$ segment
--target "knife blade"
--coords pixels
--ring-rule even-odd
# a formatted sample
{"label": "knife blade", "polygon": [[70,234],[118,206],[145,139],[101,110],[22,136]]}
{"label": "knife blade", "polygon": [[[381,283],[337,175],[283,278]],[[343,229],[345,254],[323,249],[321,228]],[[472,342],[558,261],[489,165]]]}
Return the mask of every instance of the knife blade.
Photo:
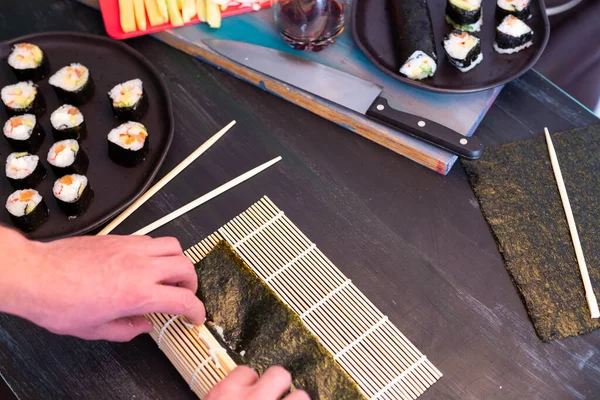
{"label": "knife blade", "polygon": [[237,41],[211,39],[203,41],[212,50],[244,66],[354,111],[393,128],[416,137],[467,159],[477,159],[482,155],[484,146],[476,137],[466,137],[455,131],[431,120],[392,108],[382,95],[383,87],[339,70],[295,55],[265,47]]}

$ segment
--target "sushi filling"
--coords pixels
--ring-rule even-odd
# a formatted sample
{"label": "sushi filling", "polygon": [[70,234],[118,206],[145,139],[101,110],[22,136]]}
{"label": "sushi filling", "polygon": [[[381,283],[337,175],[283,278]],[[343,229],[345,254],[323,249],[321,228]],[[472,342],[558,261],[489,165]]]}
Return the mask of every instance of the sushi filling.
{"label": "sushi filling", "polygon": [[450,24],[460,26],[462,27],[479,24],[480,29],[482,16],[481,9],[481,0],[448,0],[446,11],[446,14]]}
{"label": "sushi filling", "polygon": [[1,92],[1,98],[6,107],[13,110],[22,110],[27,109],[32,106],[33,103],[36,98],[38,92],[37,87],[33,82],[29,81],[27,82],[22,82],[4,87]]}
{"label": "sushi filling", "polygon": [[8,62],[11,67],[16,70],[21,70],[34,69],[40,67],[43,61],[44,57],[42,50],[38,46],[27,43],[19,43],[14,46],[8,58]]}
{"label": "sushi filling", "polygon": [[20,180],[25,178],[29,176],[38,168],[39,162],[39,157],[25,152],[21,153],[13,153],[8,156],[6,163],[5,169],[6,175],[9,179]]}
{"label": "sushi filling", "polygon": [[56,110],[52,113],[50,118],[53,128],[57,130],[62,130],[74,128],[80,126],[84,122],[84,118],[82,114],[79,109],[73,106],[69,105],[63,105]]}
{"label": "sushi filling", "polygon": [[496,33],[496,39],[494,43],[494,48],[498,53],[505,54],[510,54],[518,52],[532,45],[533,32],[531,28],[521,20],[512,15],[508,15],[497,28]]}
{"label": "sushi filling", "polygon": [[520,19],[525,20],[531,18],[530,5],[530,0],[498,0],[497,5],[500,15],[502,16],[510,14]]}
{"label": "sushi filling", "polygon": [[15,217],[22,217],[31,214],[43,200],[42,196],[35,190],[30,189],[28,190],[19,190],[10,195],[6,203],[6,208],[11,215]]}
{"label": "sushi filling", "polygon": [[136,106],[140,101],[143,95],[143,82],[139,79],[134,79],[117,85],[108,93],[114,108],[130,108]]}
{"label": "sushi filling", "polygon": [[35,115],[29,114],[24,114],[26,115],[16,116],[11,118],[5,123],[4,127],[3,132],[6,137],[10,139],[22,141],[28,140],[31,136],[33,132],[36,125],[36,119]]}
{"label": "sushi filling", "polygon": [[89,70],[81,64],[74,63],[62,68],[52,76],[50,77],[49,82],[52,86],[71,92],[81,91],[88,81],[89,79]]}
{"label": "sushi filling", "polygon": [[59,206],[64,213],[71,218],[73,218],[81,215],[87,210],[94,198],[94,193],[89,185],[87,176],[76,174],[73,174],[64,176],[56,181],[53,187],[53,193],[58,202]]}
{"label": "sushi filling", "polygon": [[422,51],[419,50],[414,52],[411,56],[401,68],[399,72],[411,79],[416,80],[424,79],[432,76],[435,74],[437,67],[435,60],[431,57]]}
{"label": "sushi filling", "polygon": [[444,43],[444,47],[451,63],[457,67],[462,72],[467,72],[471,70],[483,60],[483,55],[481,52],[480,39],[466,32],[455,31],[446,36]]}

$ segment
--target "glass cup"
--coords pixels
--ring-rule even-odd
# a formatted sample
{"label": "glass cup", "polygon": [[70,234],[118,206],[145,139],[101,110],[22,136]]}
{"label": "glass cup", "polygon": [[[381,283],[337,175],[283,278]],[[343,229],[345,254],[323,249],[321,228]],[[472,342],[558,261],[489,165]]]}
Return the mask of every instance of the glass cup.
{"label": "glass cup", "polygon": [[335,42],[336,38],[343,32],[349,13],[349,0],[271,0],[276,24],[284,40],[297,50],[307,50],[318,51]]}

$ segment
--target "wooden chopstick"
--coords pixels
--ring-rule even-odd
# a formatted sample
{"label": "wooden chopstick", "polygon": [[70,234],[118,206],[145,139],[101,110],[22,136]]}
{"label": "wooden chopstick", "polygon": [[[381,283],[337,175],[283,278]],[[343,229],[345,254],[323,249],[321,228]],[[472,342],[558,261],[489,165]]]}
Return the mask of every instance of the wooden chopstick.
{"label": "wooden chopstick", "polygon": [[545,135],[551,162],[565,213],[567,220],[581,275],[585,289],[586,297],[591,314],[591,318],[600,318],[600,312],[595,294],[594,293],[585,260],[570,203],[556,154],[548,129],[545,127]]}
{"label": "wooden chopstick", "polygon": [[132,235],[145,235],[166,224],[197,207],[205,203],[232,188],[256,175],[281,160],[281,156],[276,158],[253,169],[224,184],[204,195],[147,226],[133,233]]}
{"label": "wooden chopstick", "polygon": [[106,235],[111,232],[119,225],[142,205],[160,190],[194,161],[215,143],[232,127],[236,124],[235,119],[210,138],[159,181],[105,227],[96,235]]}

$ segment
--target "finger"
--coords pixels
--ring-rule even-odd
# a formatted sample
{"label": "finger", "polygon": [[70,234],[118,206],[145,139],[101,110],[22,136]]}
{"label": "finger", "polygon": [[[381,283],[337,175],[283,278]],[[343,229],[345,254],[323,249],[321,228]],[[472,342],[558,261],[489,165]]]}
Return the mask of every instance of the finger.
{"label": "finger", "polygon": [[260,399],[264,399],[275,400],[280,399],[282,395],[290,389],[292,378],[290,373],[282,367],[278,366],[273,366],[266,371],[255,385],[252,391],[255,398]]}
{"label": "finger", "polygon": [[204,306],[201,301],[197,298],[193,292],[188,289],[163,285],[157,285],[152,288],[152,300],[143,304],[136,310],[135,314],[163,313],[177,315],[184,315],[194,324],[200,325],[204,323],[205,319],[205,311]]}
{"label": "finger", "polygon": [[144,248],[144,254],[148,256],[162,257],[173,256],[179,256],[183,255],[183,251],[181,246],[179,242],[176,238],[172,237],[155,238],[145,242],[143,246]]}
{"label": "finger", "polygon": [[110,322],[95,329],[93,333],[96,339],[101,339],[116,342],[127,342],[141,334],[152,332],[153,326],[149,320],[142,316],[135,316],[133,317],[126,317],[117,319]]}
{"label": "finger", "polygon": [[155,279],[157,283],[163,283],[177,285],[196,293],[198,286],[198,278],[195,271],[194,266],[190,260],[186,256],[180,255],[181,256],[158,257],[152,258],[150,262],[155,274]]}
{"label": "finger", "polygon": [[296,390],[289,395],[283,398],[283,400],[310,400],[310,399],[309,395],[305,392],[301,390]]}
{"label": "finger", "polygon": [[259,380],[259,376],[254,370],[249,367],[242,365],[240,365],[233,370],[222,382],[225,385],[232,385],[244,387],[248,387],[254,384]]}

